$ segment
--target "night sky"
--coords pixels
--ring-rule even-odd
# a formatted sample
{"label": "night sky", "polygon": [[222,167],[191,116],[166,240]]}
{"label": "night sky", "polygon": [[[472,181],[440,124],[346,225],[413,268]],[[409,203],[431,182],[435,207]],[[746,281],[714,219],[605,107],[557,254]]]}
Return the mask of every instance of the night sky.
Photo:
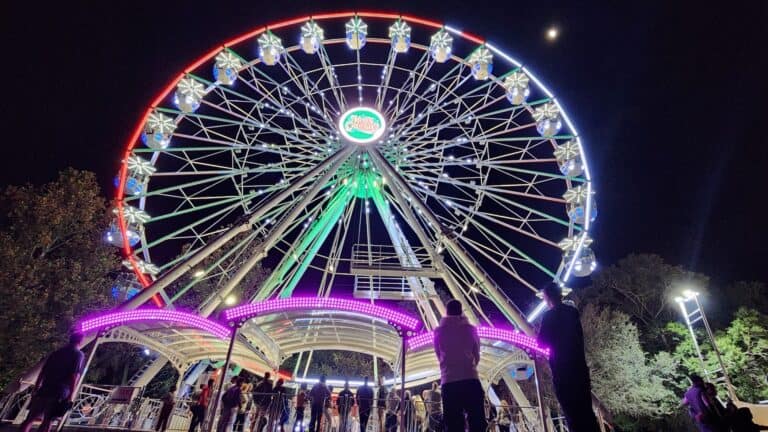
{"label": "night sky", "polygon": [[[632,252],[652,252],[712,276],[718,284],[736,280],[768,280],[768,210],[764,169],[768,171],[768,108],[768,1],[717,2],[718,9],[699,2],[483,2],[478,0],[426,2],[282,2],[232,2],[57,2],[9,1],[0,5],[0,42],[5,59],[0,74],[4,87],[0,104],[4,151],[0,159],[0,185],[53,180],[59,170],[68,166],[95,171],[108,195],[127,137],[154,95],[187,64],[227,39],[261,25],[298,15],[338,10],[375,9],[427,17],[478,34],[527,64],[554,92],[573,119],[585,143],[596,184],[598,210],[594,248],[602,264],[609,264]],[[549,25],[560,26],[561,37],[553,44],[543,37]]]}

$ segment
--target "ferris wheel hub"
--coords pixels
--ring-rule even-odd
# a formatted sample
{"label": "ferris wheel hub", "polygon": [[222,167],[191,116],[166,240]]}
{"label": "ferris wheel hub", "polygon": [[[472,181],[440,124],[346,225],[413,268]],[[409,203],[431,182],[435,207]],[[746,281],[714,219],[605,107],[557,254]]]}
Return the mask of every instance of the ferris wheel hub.
{"label": "ferris wheel hub", "polygon": [[341,136],[348,141],[358,144],[364,145],[376,141],[383,135],[386,128],[386,122],[383,115],[375,109],[364,107],[356,107],[348,110],[340,116],[338,125]]}

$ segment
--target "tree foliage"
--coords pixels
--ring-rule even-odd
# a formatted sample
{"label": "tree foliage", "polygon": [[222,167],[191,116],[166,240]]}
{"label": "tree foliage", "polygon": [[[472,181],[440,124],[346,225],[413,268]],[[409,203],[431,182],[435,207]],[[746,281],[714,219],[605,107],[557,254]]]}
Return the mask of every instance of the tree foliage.
{"label": "tree foliage", "polygon": [[0,322],[0,346],[6,347],[0,353],[0,385],[4,385],[35,363],[64,340],[75,318],[91,310],[103,308],[111,302],[109,295],[110,273],[119,267],[119,260],[113,249],[102,242],[101,237],[109,223],[107,202],[102,198],[94,173],[67,169],[59,174],[56,180],[43,185],[7,186],[0,194],[0,307],[5,319]]}
{"label": "tree foliage", "polygon": [[585,352],[591,373],[593,389],[600,399],[614,415],[621,414],[633,417],[647,417],[658,418],[671,413],[676,399],[671,391],[664,386],[663,376],[655,369],[653,360],[647,358],[640,345],[637,327],[625,313],[588,304],[582,311],[581,317],[585,341]]}
{"label": "tree foliage", "polygon": [[[738,398],[745,401],[752,402],[768,399],[768,317],[753,309],[741,308],[735,314],[729,326],[723,331],[718,331],[715,336],[715,341],[736,392]],[[684,375],[695,373],[701,375],[703,374],[701,361],[698,357],[686,327],[677,323],[670,323],[666,329],[676,340],[677,344],[672,354],[680,366],[680,373]],[[707,341],[706,336],[702,331],[697,334],[697,339],[702,342],[700,346],[706,370],[711,372],[719,370],[720,366],[712,346]],[[725,388],[721,386],[720,391],[725,396]]]}
{"label": "tree foliage", "polygon": [[[345,351],[318,350],[312,353],[312,359],[307,374],[309,376],[315,376],[324,375],[334,378],[341,378],[360,379],[368,375],[372,380],[374,375],[373,358],[370,354]],[[378,372],[380,376],[385,376],[389,377],[393,376],[393,372],[388,364],[380,358],[378,358]],[[299,355],[295,355],[284,362],[282,368],[293,370]],[[303,373],[306,356],[303,356],[301,369],[298,373]]]}
{"label": "tree foliage", "polygon": [[617,264],[604,269],[593,276],[592,283],[581,295],[583,302],[600,304],[625,313],[631,317],[641,330],[641,342],[644,348],[654,353],[660,350],[669,348],[669,343],[663,337],[663,329],[666,323],[679,318],[679,310],[673,299],[685,285],[695,286],[700,290],[707,286],[709,277],[688,271],[681,267],[668,264],[660,256],[651,254],[632,254],[620,260]]}

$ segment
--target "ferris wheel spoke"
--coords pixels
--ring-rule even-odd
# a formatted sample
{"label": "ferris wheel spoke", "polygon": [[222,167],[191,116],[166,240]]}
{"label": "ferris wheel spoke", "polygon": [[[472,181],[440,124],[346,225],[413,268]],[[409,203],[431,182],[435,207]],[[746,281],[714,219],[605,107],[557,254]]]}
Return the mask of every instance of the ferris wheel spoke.
{"label": "ferris wheel spoke", "polygon": [[177,301],[189,291],[199,284],[209,280],[218,279],[215,285],[220,285],[225,279],[227,275],[234,271],[239,260],[252,242],[256,241],[257,233],[251,233],[239,241],[219,258],[208,266],[201,269],[202,275],[192,278],[187,284],[183,286],[170,297],[171,305]]}
{"label": "ferris wheel spoke", "polygon": [[[439,105],[448,95],[452,94],[456,96],[455,89],[460,86],[459,82],[464,82],[459,79],[465,67],[462,63],[457,63],[447,72],[439,78],[433,81],[436,87],[435,90],[439,89],[443,90],[443,96],[438,98],[434,102],[435,106]],[[415,94],[412,92],[407,92],[403,101],[398,100],[401,93],[397,95],[395,106],[387,113],[390,117],[394,117],[398,114],[404,113],[412,110],[417,101],[410,98]],[[443,82],[452,80],[454,88],[450,87],[451,84],[443,86]],[[414,79],[410,75],[409,80]],[[425,50],[423,55],[427,55]]]}
{"label": "ferris wheel spoke", "polygon": [[[140,253],[146,250],[148,250],[178,236],[192,228],[202,225],[225,215],[239,207],[239,203],[229,203],[231,204],[205,216],[203,216],[199,219],[174,231],[156,239],[148,242],[143,242],[141,246],[134,249],[134,253]],[[149,222],[143,226],[145,230],[149,227]]]}
{"label": "ferris wheel spoke", "polygon": [[387,60],[384,62],[384,66],[382,68],[382,73],[380,79],[379,89],[377,93],[375,104],[376,108],[381,112],[383,112],[383,105],[387,95],[396,59],[396,54],[394,50],[390,49],[388,52]]}
{"label": "ferris wheel spoke", "polygon": [[[257,298],[267,298],[279,292],[279,297],[285,297],[290,295],[299,279],[316,256],[320,246],[326,239],[336,224],[350,200],[345,188],[341,188],[333,197],[325,198],[312,210],[306,212],[312,214],[312,222],[304,222],[304,228],[286,250],[280,263],[272,273],[270,277],[262,286]],[[286,276],[292,270],[293,274],[289,277]],[[296,228],[302,222],[297,220]],[[319,205],[323,206],[322,211]]]}
{"label": "ferris wheel spoke", "polygon": [[[324,96],[324,89],[320,88],[321,80],[316,80],[311,85],[308,78],[313,73],[324,73],[324,69],[304,71],[294,57],[288,52],[286,52],[286,61],[287,65],[280,64],[296,85],[300,89],[307,100],[311,101],[310,110],[315,111],[321,111],[323,120],[324,119],[329,130],[335,130],[335,124],[329,120],[340,112],[339,106],[333,106]],[[320,104],[316,99],[315,95],[320,95]],[[294,69],[301,71],[297,76]],[[327,109],[331,107],[331,112]]]}
{"label": "ferris wheel spoke", "polygon": [[[466,201],[462,204],[462,200],[451,197],[450,199],[438,194],[424,188],[415,188],[425,195],[433,198],[441,205],[444,212],[452,215],[452,219],[445,218],[446,222],[450,225],[458,227],[463,227],[463,221],[476,217],[479,217],[491,223],[499,225],[500,227],[514,231],[553,247],[559,248],[558,244],[541,236],[529,225],[530,219],[517,214],[514,210],[506,206],[503,207],[510,213],[504,215],[498,214],[490,214],[468,205]],[[505,219],[519,224],[519,226],[513,225],[504,221]],[[538,222],[549,221],[549,218],[543,218]],[[523,229],[524,225],[529,227],[530,231]]]}
{"label": "ferris wheel spoke", "polygon": [[318,52],[318,57],[323,68],[325,77],[333,94],[336,99],[340,112],[346,111],[347,107],[346,99],[341,87],[338,77],[334,70],[333,63],[330,58],[324,44],[320,44]]}
{"label": "ferris wheel spoke", "polygon": [[[555,277],[555,272],[549,269],[545,266],[532,258],[491,230],[480,224],[472,225],[482,231],[485,238],[494,240],[499,243],[487,243],[481,244],[470,239],[464,238],[466,244],[470,244],[477,250],[491,251],[503,260],[508,266],[501,265],[501,267],[515,268],[510,257],[510,253],[516,254],[519,259],[531,265],[542,272],[546,275],[553,278]],[[487,244],[496,244],[503,245],[506,250],[506,252],[500,250],[496,248],[490,248]],[[511,274],[516,272],[507,271]]]}
{"label": "ferris wheel spoke", "polygon": [[424,81],[431,67],[434,62],[430,60],[430,56],[425,49],[416,64],[411,70],[402,88],[409,88],[409,90],[405,91],[405,97],[401,104],[399,100],[400,93],[398,96],[398,101],[396,105],[400,106],[401,110],[410,111],[417,101],[414,97],[417,93],[417,89]]}
{"label": "ferris wheel spoke", "polygon": [[[301,149],[306,146],[298,144],[307,141],[311,144],[307,147],[316,149],[323,147],[312,134],[304,132],[305,128],[300,128],[295,125],[296,115],[289,116],[294,125],[290,130],[278,127],[274,121],[280,114],[284,114],[285,110],[282,108],[266,117],[257,106],[269,107],[269,103],[256,102],[257,110],[262,121],[257,120],[249,113],[241,109],[239,114],[218,105],[206,102],[207,105],[226,114],[234,117],[240,120],[235,123],[240,125],[244,122],[250,122],[259,128],[259,132],[265,129],[270,132],[275,133],[284,137],[289,148],[297,148]],[[307,127],[307,130],[317,130],[306,126],[306,122],[301,122],[302,126]],[[254,136],[254,138],[258,136],[258,131]]]}
{"label": "ferris wheel spoke", "polygon": [[[308,129],[323,129],[323,127],[315,123],[316,119],[301,101],[299,98],[288,92],[285,83],[281,84],[269,75],[259,69],[251,63],[247,63],[247,69],[250,80],[245,78],[241,81],[246,84],[252,91],[261,96],[262,100],[258,101],[250,97],[246,96],[227,87],[219,86],[222,91],[234,94],[248,99],[258,107],[266,102],[274,104],[278,108],[277,112],[281,114],[288,114],[292,121],[298,122]],[[301,112],[295,110],[296,106],[305,108],[304,117]],[[325,117],[320,116],[327,126],[332,126]],[[270,90],[267,85],[274,87]]]}
{"label": "ferris wheel spoke", "polygon": [[[512,214],[514,214],[514,209],[508,206],[522,209],[530,213],[535,214],[548,221],[558,223],[565,226],[569,226],[568,222],[539,211],[504,197],[489,190],[483,190],[482,194],[497,202],[497,204],[502,206]],[[445,211],[451,212],[455,211],[457,207],[468,212],[484,216],[493,221],[493,217],[487,216],[478,211],[474,211],[468,206],[459,204],[461,200],[454,197],[447,197],[421,186],[417,186],[414,190],[418,191],[425,197],[432,197],[442,206],[449,206],[443,207]],[[515,230],[544,242],[553,246],[557,246],[557,244],[548,240],[542,238],[534,232],[524,232],[521,228],[508,226],[508,228]]]}
{"label": "ferris wheel spoke", "polygon": [[[241,148],[245,149],[255,147],[241,142],[232,142],[231,138],[227,142],[227,136],[216,131],[214,127],[205,124],[203,121],[211,121],[216,123],[238,127],[245,123],[252,127],[262,128],[282,136],[287,139],[293,140],[292,142],[301,143],[303,138],[291,133],[296,131],[288,131],[274,127],[269,127],[253,119],[243,117],[239,120],[227,119],[220,117],[195,113],[184,113],[178,110],[165,108],[158,108],[157,111],[179,115],[183,115],[186,120],[190,121],[195,120],[197,125],[207,134],[219,136],[224,142],[221,144],[233,148],[232,144],[236,144],[235,148]],[[161,150],[149,149],[134,149],[134,152],[167,152],[190,151],[209,151],[211,147],[198,147],[186,148],[168,147]],[[205,142],[217,142],[207,138],[191,135],[181,134],[183,138],[195,139]],[[275,149],[274,144],[260,147],[259,150],[265,151],[271,148]],[[214,150],[221,150],[220,146]],[[284,154],[273,150],[277,154]]]}

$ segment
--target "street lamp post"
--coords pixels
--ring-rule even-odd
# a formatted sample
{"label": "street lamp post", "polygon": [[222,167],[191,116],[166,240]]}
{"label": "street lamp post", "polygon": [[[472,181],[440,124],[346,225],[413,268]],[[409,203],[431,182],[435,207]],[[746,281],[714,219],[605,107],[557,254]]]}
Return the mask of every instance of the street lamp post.
{"label": "street lamp post", "polygon": [[[702,369],[706,378],[709,379],[709,372],[706,368],[704,360],[693,328],[693,324],[700,320],[703,322],[708,338],[715,353],[721,370],[723,375],[730,398],[735,401],[738,400],[726,369],[719,350],[716,344],[715,338],[710,327],[705,313],[698,299],[699,292],[689,289],[685,289],[682,293],[682,297],[679,296],[674,299],[680,306],[684,318],[690,332],[695,349],[702,365]],[[696,309],[689,313],[687,306],[688,301],[693,301],[695,305]]]}

